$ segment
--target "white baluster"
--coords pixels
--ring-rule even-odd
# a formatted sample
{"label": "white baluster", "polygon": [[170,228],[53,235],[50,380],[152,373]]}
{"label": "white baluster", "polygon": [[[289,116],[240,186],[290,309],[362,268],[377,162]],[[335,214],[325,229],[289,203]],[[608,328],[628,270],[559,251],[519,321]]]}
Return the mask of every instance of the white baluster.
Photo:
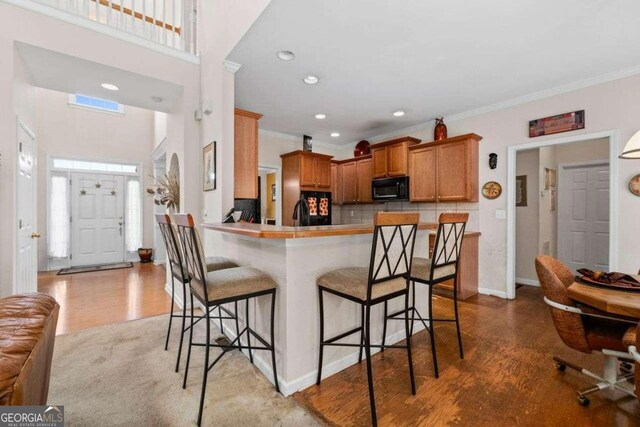
{"label": "white baluster", "polygon": [[166,10],[166,0],[163,0],[163,22],[162,26],[163,42],[164,45],[167,45],[167,38],[166,21],[167,17]]}
{"label": "white baluster", "polygon": [[171,35],[172,35],[171,40],[172,41],[171,46],[175,48],[176,46],[176,34],[177,36],[176,30],[176,26],[177,22],[176,17],[176,4],[177,0],[172,0],[172,20],[171,25],[172,23],[172,30],[173,28]]}

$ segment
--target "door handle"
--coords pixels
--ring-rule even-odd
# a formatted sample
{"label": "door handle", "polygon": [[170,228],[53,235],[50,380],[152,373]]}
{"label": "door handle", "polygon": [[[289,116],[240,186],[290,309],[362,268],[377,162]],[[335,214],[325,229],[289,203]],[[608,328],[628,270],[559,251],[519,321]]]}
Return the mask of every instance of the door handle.
{"label": "door handle", "polygon": [[33,232],[31,235],[32,240],[33,238],[37,238],[41,237],[41,234],[38,232]]}
{"label": "door handle", "polygon": [[121,226],[124,224],[122,223],[124,222],[120,221],[117,223]]}

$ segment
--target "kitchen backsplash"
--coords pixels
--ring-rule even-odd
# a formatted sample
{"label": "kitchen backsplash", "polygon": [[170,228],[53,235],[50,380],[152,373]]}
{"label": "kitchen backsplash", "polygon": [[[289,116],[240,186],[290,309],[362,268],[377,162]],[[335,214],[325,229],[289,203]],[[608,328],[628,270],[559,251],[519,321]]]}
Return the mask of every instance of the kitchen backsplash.
{"label": "kitchen backsplash", "polygon": [[466,229],[472,231],[479,231],[479,203],[421,203],[399,202],[387,202],[385,203],[354,205],[332,205],[332,225],[351,224],[372,224],[375,212],[380,211],[416,211],[420,212],[420,220],[423,222],[436,222],[440,213],[447,212],[469,212],[469,219]]}

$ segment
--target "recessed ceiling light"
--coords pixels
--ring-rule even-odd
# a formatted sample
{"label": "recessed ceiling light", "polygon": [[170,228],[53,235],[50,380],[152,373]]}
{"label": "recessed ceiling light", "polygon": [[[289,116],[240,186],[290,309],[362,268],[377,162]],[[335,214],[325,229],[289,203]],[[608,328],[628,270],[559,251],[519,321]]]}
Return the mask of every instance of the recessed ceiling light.
{"label": "recessed ceiling light", "polygon": [[308,75],[302,80],[306,83],[312,85],[318,83],[319,79],[317,76],[312,75]]}
{"label": "recessed ceiling light", "polygon": [[400,110],[393,112],[393,115],[396,117],[401,117],[405,115],[405,112],[403,110]]}
{"label": "recessed ceiling light", "polygon": [[316,119],[325,119],[326,117],[326,115],[321,113],[317,114],[315,116]]}
{"label": "recessed ceiling light", "polygon": [[341,134],[337,132],[333,132],[329,135],[332,137],[339,137],[340,135]]}
{"label": "recessed ceiling light", "polygon": [[295,54],[292,52],[287,50],[283,50],[278,52],[277,53],[277,57],[282,60],[285,61],[289,61],[294,59],[295,58]]}
{"label": "recessed ceiling light", "polygon": [[163,98],[158,96],[152,96],[151,98],[154,102],[159,103],[163,101]]}
{"label": "recessed ceiling light", "polygon": [[109,83],[102,83],[101,85],[104,89],[112,91],[118,91],[119,89],[119,87],[113,84]]}

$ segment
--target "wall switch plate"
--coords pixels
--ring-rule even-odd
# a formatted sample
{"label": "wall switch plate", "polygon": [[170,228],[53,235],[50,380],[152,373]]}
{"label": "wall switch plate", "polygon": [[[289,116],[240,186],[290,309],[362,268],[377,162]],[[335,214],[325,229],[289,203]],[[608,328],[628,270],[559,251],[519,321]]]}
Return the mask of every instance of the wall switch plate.
{"label": "wall switch plate", "polygon": [[506,219],[506,211],[502,209],[497,209],[495,212],[495,218],[498,219]]}

